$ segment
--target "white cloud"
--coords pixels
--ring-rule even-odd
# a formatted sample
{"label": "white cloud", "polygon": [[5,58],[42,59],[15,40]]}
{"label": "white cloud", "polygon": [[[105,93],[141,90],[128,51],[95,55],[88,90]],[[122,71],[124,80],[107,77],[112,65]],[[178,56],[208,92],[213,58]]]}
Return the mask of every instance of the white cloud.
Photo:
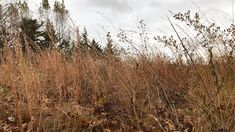
{"label": "white cloud", "polygon": [[87,4],[95,7],[98,8],[107,8],[114,11],[122,13],[130,12],[133,11],[131,7],[128,2],[128,0],[88,0]]}
{"label": "white cloud", "polygon": [[[68,8],[72,17],[80,27],[85,26],[91,35],[97,38],[99,34],[105,34],[104,29],[113,33],[117,32],[118,28],[129,29],[135,29],[137,21],[140,19],[144,19],[147,25],[149,30],[153,33],[157,33],[159,29],[166,31],[166,26],[169,26],[169,24],[166,19],[165,19],[167,15],[171,16],[173,14],[169,14],[168,9],[176,13],[179,12],[186,12],[187,10],[198,11],[199,7],[205,13],[209,19],[222,20],[222,19],[218,17],[219,12],[213,9],[217,9],[226,12],[228,15],[225,17],[231,17],[231,12],[232,8],[231,4],[231,0],[163,0],[165,1],[159,0],[65,0],[66,7]],[[33,0],[27,0],[36,3],[40,3]]]}

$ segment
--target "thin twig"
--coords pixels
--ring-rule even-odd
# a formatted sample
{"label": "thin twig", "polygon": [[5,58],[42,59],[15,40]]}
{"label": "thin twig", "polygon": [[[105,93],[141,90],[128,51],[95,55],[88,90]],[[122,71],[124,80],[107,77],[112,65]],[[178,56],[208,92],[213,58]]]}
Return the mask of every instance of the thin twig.
{"label": "thin twig", "polygon": [[163,132],[167,132],[166,131],[162,125],[161,124],[158,118],[151,114],[148,114],[148,116],[154,119],[159,126]]}
{"label": "thin twig", "polygon": [[68,118],[69,119],[71,119],[69,115],[63,110],[60,108],[56,106],[55,105],[56,108],[65,114]]}

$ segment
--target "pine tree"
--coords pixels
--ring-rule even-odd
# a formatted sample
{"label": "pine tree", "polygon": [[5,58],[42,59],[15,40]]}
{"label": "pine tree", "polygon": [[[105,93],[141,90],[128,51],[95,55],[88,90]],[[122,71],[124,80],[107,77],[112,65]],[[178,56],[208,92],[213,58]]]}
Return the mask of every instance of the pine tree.
{"label": "pine tree", "polygon": [[102,54],[103,51],[101,47],[98,42],[94,41],[96,40],[94,38],[91,43],[91,48],[93,52],[97,52],[98,54]]}
{"label": "pine tree", "polygon": [[92,55],[99,56],[103,54],[103,51],[101,47],[98,43],[98,42],[95,41],[95,39],[93,39],[90,45],[91,50],[90,48],[90,54]]}
{"label": "pine tree", "polygon": [[80,48],[83,53],[87,51],[88,51],[88,50],[90,46],[89,45],[88,34],[86,28],[84,28],[84,32],[81,34],[80,47]]}
{"label": "pine tree", "polygon": [[106,36],[107,36],[107,44],[105,48],[104,47],[104,52],[106,55],[117,56],[118,54],[118,52],[115,45],[113,45],[113,42],[111,38],[110,32],[108,32]]}
{"label": "pine tree", "polygon": [[28,44],[29,48],[31,48],[34,52],[38,52],[36,51],[41,50],[49,48],[51,46],[50,44],[50,40],[47,40],[49,39],[45,37],[47,36],[46,33],[43,31],[41,31],[42,25],[43,27],[43,22],[39,23],[36,19],[26,18],[22,18],[22,20],[20,24],[21,34],[20,33],[22,40],[22,47],[24,52],[26,49],[26,44]]}

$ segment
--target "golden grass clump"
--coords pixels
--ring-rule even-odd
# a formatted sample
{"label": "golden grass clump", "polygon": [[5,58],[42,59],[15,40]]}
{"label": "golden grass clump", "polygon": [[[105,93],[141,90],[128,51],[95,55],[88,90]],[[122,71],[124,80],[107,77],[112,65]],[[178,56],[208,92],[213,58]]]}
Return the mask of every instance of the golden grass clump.
{"label": "golden grass clump", "polygon": [[[169,62],[163,58],[157,57],[150,59],[143,57],[123,60],[110,58],[102,59],[94,58],[90,56],[82,57],[75,55],[70,60],[66,60],[61,54],[55,51],[37,56],[32,56],[30,61],[21,55],[7,56],[0,66],[0,104],[1,110],[0,121],[3,126],[1,130],[41,130],[45,131],[58,130],[83,130],[85,129],[94,131],[105,130],[136,131],[134,130],[154,131],[195,130],[200,131],[217,129],[234,130],[234,78],[234,63],[229,65],[219,59],[216,63],[220,75],[224,77],[224,85],[221,92],[217,93],[214,88],[216,85],[213,77],[210,73],[210,67],[206,64],[199,64],[192,66],[187,65],[181,62]],[[196,66],[210,93],[207,93],[202,82],[199,78]]]}

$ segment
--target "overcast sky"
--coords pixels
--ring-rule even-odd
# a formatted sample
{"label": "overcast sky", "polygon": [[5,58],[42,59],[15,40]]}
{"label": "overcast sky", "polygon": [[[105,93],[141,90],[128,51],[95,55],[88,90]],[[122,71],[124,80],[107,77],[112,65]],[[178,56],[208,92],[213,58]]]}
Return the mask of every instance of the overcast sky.
{"label": "overcast sky", "polygon": [[[232,0],[64,0],[67,8],[70,12],[71,16],[75,22],[80,27],[86,27],[90,35],[90,36],[101,39],[106,32],[111,31],[115,36],[119,28],[130,30],[135,30],[137,26],[138,20],[139,22],[142,18],[147,25],[149,33],[155,34],[167,32],[167,30],[170,26],[166,19],[166,16],[171,16],[169,10],[176,13],[180,11],[185,13],[187,10],[196,11],[202,10],[205,16],[212,21],[217,21],[218,23],[223,25],[227,23],[232,20]],[[28,0],[33,2],[30,4],[39,5],[34,0]]]}

